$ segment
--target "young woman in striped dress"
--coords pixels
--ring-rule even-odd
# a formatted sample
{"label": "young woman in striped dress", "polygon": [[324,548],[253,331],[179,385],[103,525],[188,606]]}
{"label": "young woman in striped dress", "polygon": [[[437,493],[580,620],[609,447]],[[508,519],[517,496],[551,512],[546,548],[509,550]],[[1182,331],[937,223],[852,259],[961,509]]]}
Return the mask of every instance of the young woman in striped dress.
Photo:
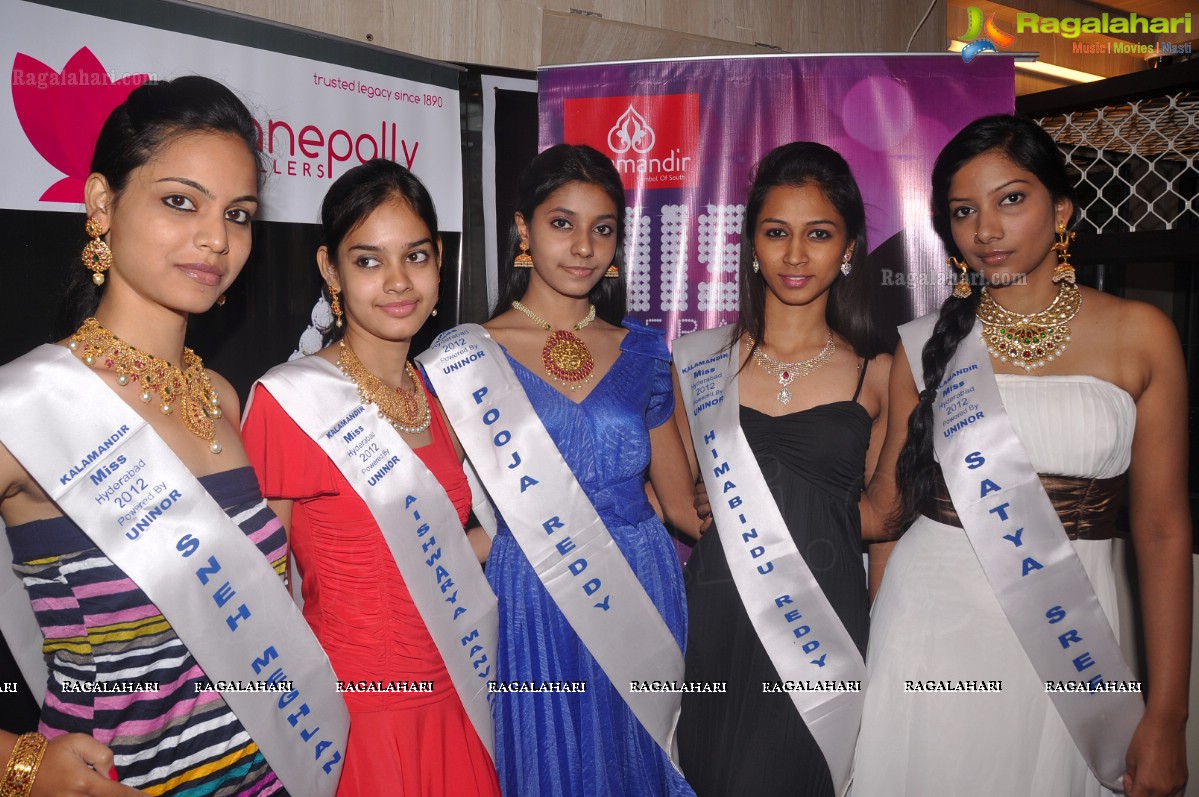
{"label": "young woman in striped dress", "polygon": [[[81,267],[64,301],[65,339],[60,341],[154,430],[280,575],[280,593],[288,554],[283,528],[264,502],[238,436],[237,394],[224,379],[204,368],[183,344],[189,314],[208,311],[235,279],[248,258],[259,185],[253,119],[243,104],[226,88],[204,77],[186,77],[136,88],[107,120],[97,143],[85,192],[89,235],[106,246],[90,245],[96,275]],[[0,762],[10,762],[0,793],[38,795],[283,794],[283,787],[254,742],[160,610],[55,502],[14,456],[8,439],[0,450],[0,509],[13,555],[13,570],[23,583],[44,638],[42,652],[50,671],[38,735],[0,733]],[[158,686],[157,691],[100,694],[93,687],[115,682]],[[198,421],[187,405],[198,385],[208,421]],[[181,368],[189,373],[175,394],[165,385]],[[77,396],[79,413],[88,413],[92,398]]]}

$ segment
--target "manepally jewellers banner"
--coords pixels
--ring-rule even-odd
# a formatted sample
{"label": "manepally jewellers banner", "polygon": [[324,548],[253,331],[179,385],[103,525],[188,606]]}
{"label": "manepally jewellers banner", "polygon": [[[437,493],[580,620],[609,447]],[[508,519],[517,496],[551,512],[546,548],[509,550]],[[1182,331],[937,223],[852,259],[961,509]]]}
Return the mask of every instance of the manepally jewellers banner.
{"label": "manepally jewellers banner", "polygon": [[627,225],[629,309],[639,320],[667,330],[670,337],[733,322],[737,313],[737,266],[745,198],[753,165],[773,147],[796,140],[820,141],[839,151],[850,164],[866,203],[870,257],[881,259],[882,282],[909,304],[908,315],[929,312],[944,296],[949,275],[943,249],[929,221],[929,177],[937,152],[963,125],[980,116],[1014,110],[1014,63],[1009,56],[987,56],[966,64],[958,54],[914,56],[781,56],[663,61],[543,68],[538,75],[541,147],[563,142],[590,145],[612,157],[624,181],[629,210]]}
{"label": "manepally jewellers banner", "polygon": [[96,138],[107,114],[143,81],[198,73],[222,81],[247,102],[256,118],[268,171],[259,218],[269,221],[312,223],[319,221],[319,203],[333,180],[349,168],[373,157],[390,158],[410,168],[431,190],[443,230],[461,231],[461,158],[457,74],[447,67],[445,85],[434,85],[237,44],[13,0],[0,0],[0,67],[11,69],[11,94],[0,100],[0,144],[3,148],[5,179],[0,182],[0,208],[80,212],[83,187]]}

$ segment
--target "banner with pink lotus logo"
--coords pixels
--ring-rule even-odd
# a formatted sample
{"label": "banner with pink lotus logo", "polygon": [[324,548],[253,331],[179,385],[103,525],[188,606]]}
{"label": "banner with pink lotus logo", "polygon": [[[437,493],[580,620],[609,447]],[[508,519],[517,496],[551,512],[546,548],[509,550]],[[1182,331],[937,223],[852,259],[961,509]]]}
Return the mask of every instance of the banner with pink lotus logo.
{"label": "banner with pink lotus logo", "polygon": [[[0,208],[79,212],[94,143],[107,114],[143,81],[192,74],[206,75],[225,83],[247,102],[255,116],[268,171],[259,218],[271,221],[314,223],[318,220],[320,201],[333,180],[347,169],[375,156],[392,159],[412,169],[431,189],[443,229],[461,231],[461,156],[457,71],[447,66],[420,62],[422,81],[277,52],[267,49],[16,0],[1,0],[0,68],[8,70],[12,93],[0,103],[0,140],[4,148],[5,178],[0,184]],[[188,14],[186,6],[161,5],[164,18]],[[380,64],[405,60],[400,54],[377,54]]]}
{"label": "banner with pink lotus logo", "polygon": [[867,207],[869,249],[881,272],[886,305],[900,321],[929,311],[944,297],[949,275],[943,249],[929,222],[929,177],[937,152],[965,123],[984,115],[1014,110],[1014,66],[1011,58],[989,57],[966,66],[956,54],[938,55],[785,56],[638,62],[546,68],[539,71],[540,143],[543,148],[561,142],[588,144],[611,156],[624,181],[629,211],[626,229],[629,300],[632,315],[675,336],[733,322],[737,313],[737,274],[741,226],[750,172],[758,160],[775,146],[798,140],[819,141],[841,152],[851,166]]}

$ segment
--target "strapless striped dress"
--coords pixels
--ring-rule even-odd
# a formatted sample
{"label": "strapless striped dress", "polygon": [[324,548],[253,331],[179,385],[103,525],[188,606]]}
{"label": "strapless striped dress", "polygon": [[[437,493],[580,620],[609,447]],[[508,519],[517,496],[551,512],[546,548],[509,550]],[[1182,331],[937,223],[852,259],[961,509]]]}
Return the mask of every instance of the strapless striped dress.
{"label": "strapless striped dress", "polygon": [[[39,730],[48,737],[77,732],[91,735],[113,749],[120,782],[151,794],[183,797],[283,795],[283,787],[255,744],[218,692],[197,690],[209,680],[155,605],[68,517],[29,522],[6,530],[14,553],[14,571],[23,581],[45,639],[43,650],[50,672]],[[199,478],[200,482],[285,579],[287,544],[285,529],[264,502],[251,467],[244,467]],[[88,684],[107,684],[157,684],[159,690],[104,693],[89,690]]]}

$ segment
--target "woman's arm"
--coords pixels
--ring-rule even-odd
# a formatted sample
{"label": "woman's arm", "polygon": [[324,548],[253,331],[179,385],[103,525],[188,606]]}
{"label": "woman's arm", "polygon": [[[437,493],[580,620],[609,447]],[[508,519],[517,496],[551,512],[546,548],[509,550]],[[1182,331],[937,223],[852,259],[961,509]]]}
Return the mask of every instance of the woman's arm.
{"label": "woman's arm", "polygon": [[[679,422],[679,413],[681,405],[677,375],[671,367],[675,399],[674,414],[649,432],[651,447],[651,460],[649,470],[649,481],[667,519],[674,526],[695,540],[700,537],[700,521],[693,504],[694,486],[696,472],[693,465],[694,455],[689,456],[680,433]],[[684,410],[682,423],[686,423]]]}
{"label": "woman's arm", "polygon": [[873,604],[883,579],[887,562],[896,542],[887,541],[885,542],[873,542],[868,545],[868,594],[870,603]]}
{"label": "woman's arm", "polygon": [[[686,410],[677,373],[672,367],[673,386],[675,402],[673,418],[685,450],[693,484],[692,503],[700,521],[698,531],[701,535],[713,525],[713,517],[707,496],[705,483],[699,468]],[[651,489],[651,499],[657,509],[661,507]]]}
{"label": "woman's arm", "polygon": [[[873,471],[870,475],[868,486],[859,504],[862,523],[862,537],[869,542],[888,540],[888,525],[897,508],[899,500],[895,473],[899,456],[907,440],[908,420],[918,403],[916,386],[901,342],[892,360],[888,383],[887,416],[886,436],[878,453]],[[871,447],[877,442],[872,439]]]}
{"label": "woman's arm", "polygon": [[1138,569],[1147,660],[1148,700],[1145,714],[1134,735],[1127,757],[1126,786],[1131,797],[1180,793],[1187,780],[1185,729],[1187,719],[1192,623],[1192,528],[1188,502],[1187,387],[1181,348],[1173,323],[1162,313],[1145,305],[1130,305],[1119,328],[1128,331],[1140,360],[1148,365],[1147,385],[1138,400],[1130,472],[1130,518]]}
{"label": "woman's arm", "polygon": [[[114,764],[112,750],[89,736],[77,733],[59,736],[48,743],[35,776],[30,797],[145,797],[144,793],[112,781],[109,776]],[[17,735],[0,730],[0,765],[7,764],[18,739]],[[5,770],[0,766],[0,774]]]}
{"label": "woman's arm", "polygon": [[890,376],[893,360],[890,355],[883,354],[876,357],[870,362],[866,382],[871,395],[878,403],[878,411],[872,420],[870,441],[866,455],[864,478],[864,483],[869,484],[876,470],[887,434],[890,402]]}

